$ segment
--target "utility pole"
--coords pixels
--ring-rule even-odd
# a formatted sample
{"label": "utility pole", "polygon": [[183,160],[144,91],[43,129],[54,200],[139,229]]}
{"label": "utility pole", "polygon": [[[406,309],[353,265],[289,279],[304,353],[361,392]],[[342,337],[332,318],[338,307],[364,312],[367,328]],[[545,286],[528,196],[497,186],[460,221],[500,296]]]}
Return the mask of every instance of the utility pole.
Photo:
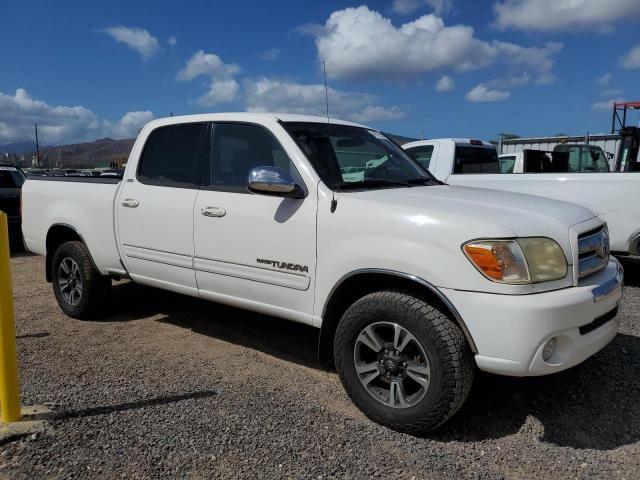
{"label": "utility pole", "polygon": [[36,150],[36,166],[39,167],[40,167],[39,149],[38,134],[37,124],[34,125],[35,130]]}

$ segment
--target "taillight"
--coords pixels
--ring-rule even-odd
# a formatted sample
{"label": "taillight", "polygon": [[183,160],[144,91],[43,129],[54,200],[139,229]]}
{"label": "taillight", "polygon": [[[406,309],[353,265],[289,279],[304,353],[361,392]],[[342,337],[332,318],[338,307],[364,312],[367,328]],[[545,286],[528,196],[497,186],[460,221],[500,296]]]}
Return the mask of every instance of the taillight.
{"label": "taillight", "polygon": [[480,140],[472,140],[474,139],[470,140],[470,144],[472,145],[481,146],[483,145],[483,142]]}

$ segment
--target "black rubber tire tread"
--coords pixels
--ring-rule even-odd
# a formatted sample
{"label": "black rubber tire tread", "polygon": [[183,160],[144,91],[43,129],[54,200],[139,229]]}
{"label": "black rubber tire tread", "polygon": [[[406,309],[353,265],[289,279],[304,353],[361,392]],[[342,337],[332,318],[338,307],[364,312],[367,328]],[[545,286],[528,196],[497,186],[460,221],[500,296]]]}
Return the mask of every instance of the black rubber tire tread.
{"label": "black rubber tire tread", "polygon": [[[111,278],[102,275],[94,266],[87,248],[84,243],[77,241],[70,241],[62,244],[55,251],[52,264],[52,283],[57,302],[64,313],[71,317],[84,320],[96,318],[103,314],[111,294]],[[64,299],[58,285],[58,271],[60,262],[67,257],[74,259],[78,265],[82,282],[82,293],[80,301],[77,305],[70,305]]]}
{"label": "black rubber tire tread", "polygon": [[[426,301],[401,291],[382,291],[369,294],[356,301],[344,314],[336,330],[334,351],[336,367],[343,385],[351,399],[369,419],[402,433],[419,434],[432,430],[440,426],[452,417],[464,403],[471,389],[475,368],[471,351],[462,331],[451,319]],[[423,345],[430,359],[432,378],[438,373],[440,386],[439,392],[430,392],[436,385],[432,382],[426,396],[415,406],[410,408],[414,413],[387,407],[372,398],[356,377],[350,379],[347,369],[354,371],[353,362],[353,345],[358,334],[365,325],[386,319],[409,329]],[[427,400],[432,394],[436,396],[435,401]],[[396,317],[392,320],[388,317],[390,313]]]}

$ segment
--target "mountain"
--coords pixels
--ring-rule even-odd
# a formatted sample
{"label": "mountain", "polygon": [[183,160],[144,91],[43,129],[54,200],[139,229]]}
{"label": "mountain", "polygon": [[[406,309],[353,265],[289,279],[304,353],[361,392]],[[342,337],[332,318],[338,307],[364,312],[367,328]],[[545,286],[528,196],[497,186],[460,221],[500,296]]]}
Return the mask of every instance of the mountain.
{"label": "mountain", "polygon": [[134,143],[134,139],[119,139],[103,138],[91,142],[63,145],[41,149],[40,154],[40,165],[45,168],[57,166],[64,168],[85,168],[108,167],[119,166],[127,160],[130,151]]}
{"label": "mountain", "polygon": [[24,142],[19,142],[1,145],[0,146],[0,153],[8,153],[12,154],[19,155],[30,153],[35,151],[36,147],[35,142],[31,141],[26,141]]}

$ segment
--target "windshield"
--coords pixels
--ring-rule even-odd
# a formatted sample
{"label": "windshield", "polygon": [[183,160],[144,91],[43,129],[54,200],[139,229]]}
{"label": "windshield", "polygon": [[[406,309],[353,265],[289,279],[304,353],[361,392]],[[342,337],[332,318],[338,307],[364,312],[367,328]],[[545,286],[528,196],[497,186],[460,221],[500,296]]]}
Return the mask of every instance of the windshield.
{"label": "windshield", "polygon": [[432,175],[411,158],[398,146],[380,132],[364,128],[337,124],[287,122],[283,124],[287,130],[307,157],[318,174],[326,185],[333,189],[361,189],[440,184]]}
{"label": "windshield", "polygon": [[20,171],[16,167],[6,166],[0,166],[0,188],[19,188],[23,185],[24,181],[24,177]]}

